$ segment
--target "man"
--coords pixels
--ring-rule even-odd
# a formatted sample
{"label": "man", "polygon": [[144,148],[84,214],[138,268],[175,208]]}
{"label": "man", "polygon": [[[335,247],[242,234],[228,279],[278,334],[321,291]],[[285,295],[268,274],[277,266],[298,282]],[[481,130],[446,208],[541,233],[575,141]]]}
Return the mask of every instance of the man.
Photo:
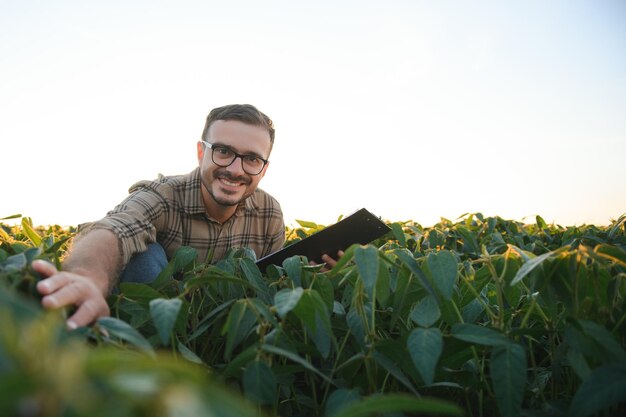
{"label": "man", "polygon": [[[33,268],[45,277],[36,287],[43,296],[42,305],[46,308],[58,308],[70,305],[77,306],[76,310],[66,323],[70,329],[90,324],[99,317],[111,314],[105,299],[117,282],[121,271],[125,269],[122,279],[132,281],[151,281],[167,261],[163,250],[170,257],[181,245],[197,248],[199,260],[215,262],[223,257],[229,248],[249,246],[259,258],[280,249],[284,243],[284,222],[280,206],[274,198],[257,187],[267,170],[275,132],[271,119],[251,105],[229,105],[212,110],[207,118],[201,141],[197,145],[198,167],[188,175],[160,178],[155,181],[142,181],[131,187],[129,196],[103,219],[81,229],[63,266],[63,272],[44,261],[33,261]],[[324,256],[330,266],[336,264],[332,258]]]}

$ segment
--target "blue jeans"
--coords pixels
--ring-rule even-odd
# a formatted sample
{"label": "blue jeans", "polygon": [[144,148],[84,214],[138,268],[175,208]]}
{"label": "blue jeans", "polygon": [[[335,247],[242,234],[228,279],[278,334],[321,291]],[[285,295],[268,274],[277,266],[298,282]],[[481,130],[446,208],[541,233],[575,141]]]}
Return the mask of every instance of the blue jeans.
{"label": "blue jeans", "polygon": [[126,282],[143,283],[148,284],[154,281],[163,269],[167,266],[168,262],[166,254],[162,246],[157,243],[148,244],[148,249],[144,252],[133,255],[120,276],[119,283]]}

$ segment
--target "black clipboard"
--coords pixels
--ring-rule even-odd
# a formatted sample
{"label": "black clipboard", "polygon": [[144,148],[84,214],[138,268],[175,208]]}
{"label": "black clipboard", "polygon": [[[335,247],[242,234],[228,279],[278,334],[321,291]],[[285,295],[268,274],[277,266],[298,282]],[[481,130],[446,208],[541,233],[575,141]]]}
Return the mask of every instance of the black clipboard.
{"label": "black clipboard", "polygon": [[311,261],[322,263],[321,257],[324,253],[333,256],[340,250],[344,250],[356,243],[364,245],[380,237],[391,230],[386,224],[367,210],[363,208],[314,234],[302,240],[260,259],[256,263],[262,272],[271,264],[281,266],[284,260],[292,256],[298,255],[305,256]]}

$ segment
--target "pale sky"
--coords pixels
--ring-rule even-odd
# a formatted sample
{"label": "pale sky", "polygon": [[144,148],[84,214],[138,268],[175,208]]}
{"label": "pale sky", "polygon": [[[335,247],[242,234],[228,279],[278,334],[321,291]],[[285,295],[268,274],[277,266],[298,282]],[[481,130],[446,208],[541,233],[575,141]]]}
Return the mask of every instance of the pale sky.
{"label": "pale sky", "polygon": [[136,181],[189,172],[197,165],[196,148],[209,109],[231,103],[252,103],[274,120],[277,131],[270,166],[260,186],[280,200],[288,225],[299,219],[327,224],[364,206],[387,221],[413,220],[427,226],[474,211],[532,223],[536,214],[562,225],[607,224],[626,210],[626,0],[570,1],[270,1],[64,1],[0,0],[0,163],[2,167],[0,218],[17,213],[32,217],[35,224],[75,225],[102,217],[126,196],[128,188]]}

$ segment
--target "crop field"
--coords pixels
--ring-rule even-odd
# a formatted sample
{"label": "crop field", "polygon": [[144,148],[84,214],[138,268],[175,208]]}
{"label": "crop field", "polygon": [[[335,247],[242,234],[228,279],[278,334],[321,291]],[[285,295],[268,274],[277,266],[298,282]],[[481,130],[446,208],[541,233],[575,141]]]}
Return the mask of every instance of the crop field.
{"label": "crop field", "polygon": [[[393,231],[367,246],[352,246],[331,271],[324,271],[295,256],[261,274],[251,250],[237,249],[215,265],[197,263],[194,249],[182,247],[153,284],[120,284],[108,298],[111,314],[90,326],[70,331],[63,324],[68,310],[44,311],[34,285],[40,279],[30,266],[33,259],[46,259],[60,267],[76,229],[36,225],[26,216],[15,227],[0,223],[0,416],[304,416],[460,416],[545,417],[626,416],[626,214],[607,226],[563,226],[547,223],[539,216],[530,224],[473,213],[452,221],[444,219],[430,228],[414,222],[388,222]],[[287,245],[325,227],[302,221],[299,227],[287,229]]]}

